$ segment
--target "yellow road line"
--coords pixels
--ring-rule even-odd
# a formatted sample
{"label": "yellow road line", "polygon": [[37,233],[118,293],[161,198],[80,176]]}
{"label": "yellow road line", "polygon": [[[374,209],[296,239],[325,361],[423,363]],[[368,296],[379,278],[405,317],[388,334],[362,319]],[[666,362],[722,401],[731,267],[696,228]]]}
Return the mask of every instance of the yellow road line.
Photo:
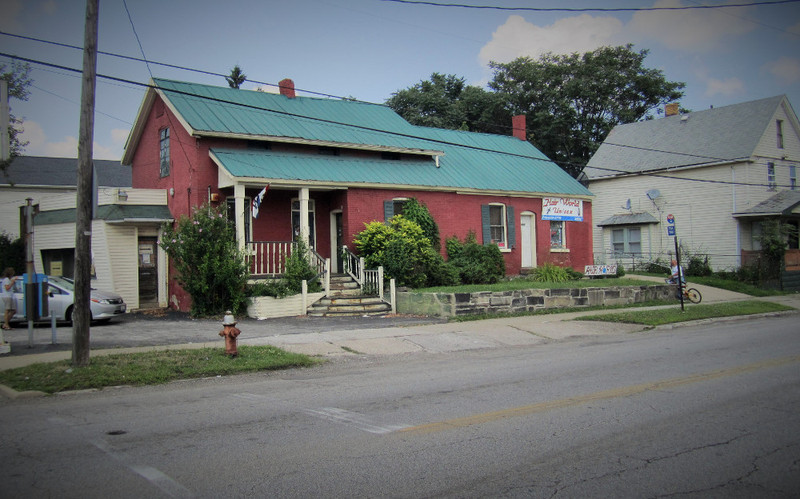
{"label": "yellow road line", "polygon": [[521,416],[529,415],[567,407],[575,406],[591,402],[635,395],[648,391],[662,390],[746,373],[764,369],[782,366],[800,361],[800,355],[764,361],[737,367],[704,373],[601,391],[579,396],[544,402],[463,417],[404,428],[398,432],[432,433],[448,429],[461,428]]}

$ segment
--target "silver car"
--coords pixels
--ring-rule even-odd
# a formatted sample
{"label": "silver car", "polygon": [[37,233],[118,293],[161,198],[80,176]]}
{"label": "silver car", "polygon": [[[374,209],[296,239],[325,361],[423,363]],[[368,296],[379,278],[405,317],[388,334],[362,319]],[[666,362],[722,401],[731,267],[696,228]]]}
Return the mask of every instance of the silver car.
{"label": "silver car", "polygon": [[[74,308],[74,280],[56,276],[48,276],[48,293],[49,297],[48,304],[50,313],[54,313],[57,320],[71,322]],[[90,300],[91,321],[107,321],[116,316],[126,312],[127,306],[121,296],[116,294],[91,288]],[[14,283],[14,293],[17,309],[13,321],[26,321],[24,301],[24,286],[23,281],[20,276]],[[48,315],[44,320],[51,317]]]}

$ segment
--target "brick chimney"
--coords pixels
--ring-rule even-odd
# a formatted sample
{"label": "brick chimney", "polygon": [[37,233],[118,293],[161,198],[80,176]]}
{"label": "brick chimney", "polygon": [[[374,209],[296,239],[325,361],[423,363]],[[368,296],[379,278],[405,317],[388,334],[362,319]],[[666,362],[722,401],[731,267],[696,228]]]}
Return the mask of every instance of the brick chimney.
{"label": "brick chimney", "polygon": [[526,124],[526,115],[518,115],[512,117],[512,122],[513,136],[521,140],[527,141]]}
{"label": "brick chimney", "polygon": [[285,96],[288,98],[296,98],[294,83],[292,79],[287,78],[279,81],[279,86],[280,94]]}
{"label": "brick chimney", "polygon": [[679,112],[679,103],[670,103],[665,105],[665,117],[673,116],[678,114]]}

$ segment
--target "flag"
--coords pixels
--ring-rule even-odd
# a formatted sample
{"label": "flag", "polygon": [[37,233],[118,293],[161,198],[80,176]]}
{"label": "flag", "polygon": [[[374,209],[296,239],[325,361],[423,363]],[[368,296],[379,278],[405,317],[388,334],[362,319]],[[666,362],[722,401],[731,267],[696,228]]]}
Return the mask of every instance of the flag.
{"label": "flag", "polygon": [[266,194],[269,187],[268,183],[253,200],[252,203],[252,219],[256,219],[258,215],[260,206]]}

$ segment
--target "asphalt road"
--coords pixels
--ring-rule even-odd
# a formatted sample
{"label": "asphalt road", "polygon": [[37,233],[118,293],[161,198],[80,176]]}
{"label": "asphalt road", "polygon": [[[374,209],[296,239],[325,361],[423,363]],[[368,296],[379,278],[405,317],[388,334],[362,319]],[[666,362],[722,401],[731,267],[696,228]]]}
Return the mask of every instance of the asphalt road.
{"label": "asphalt road", "polygon": [[688,497],[797,497],[800,493],[800,347],[796,314],[628,334],[609,334],[531,345],[430,354],[336,357],[323,366],[309,369],[187,381],[146,388],[121,388],[43,398],[0,401],[0,424],[3,428],[1,496],[6,497],[546,497],[648,497],[678,495]]}

